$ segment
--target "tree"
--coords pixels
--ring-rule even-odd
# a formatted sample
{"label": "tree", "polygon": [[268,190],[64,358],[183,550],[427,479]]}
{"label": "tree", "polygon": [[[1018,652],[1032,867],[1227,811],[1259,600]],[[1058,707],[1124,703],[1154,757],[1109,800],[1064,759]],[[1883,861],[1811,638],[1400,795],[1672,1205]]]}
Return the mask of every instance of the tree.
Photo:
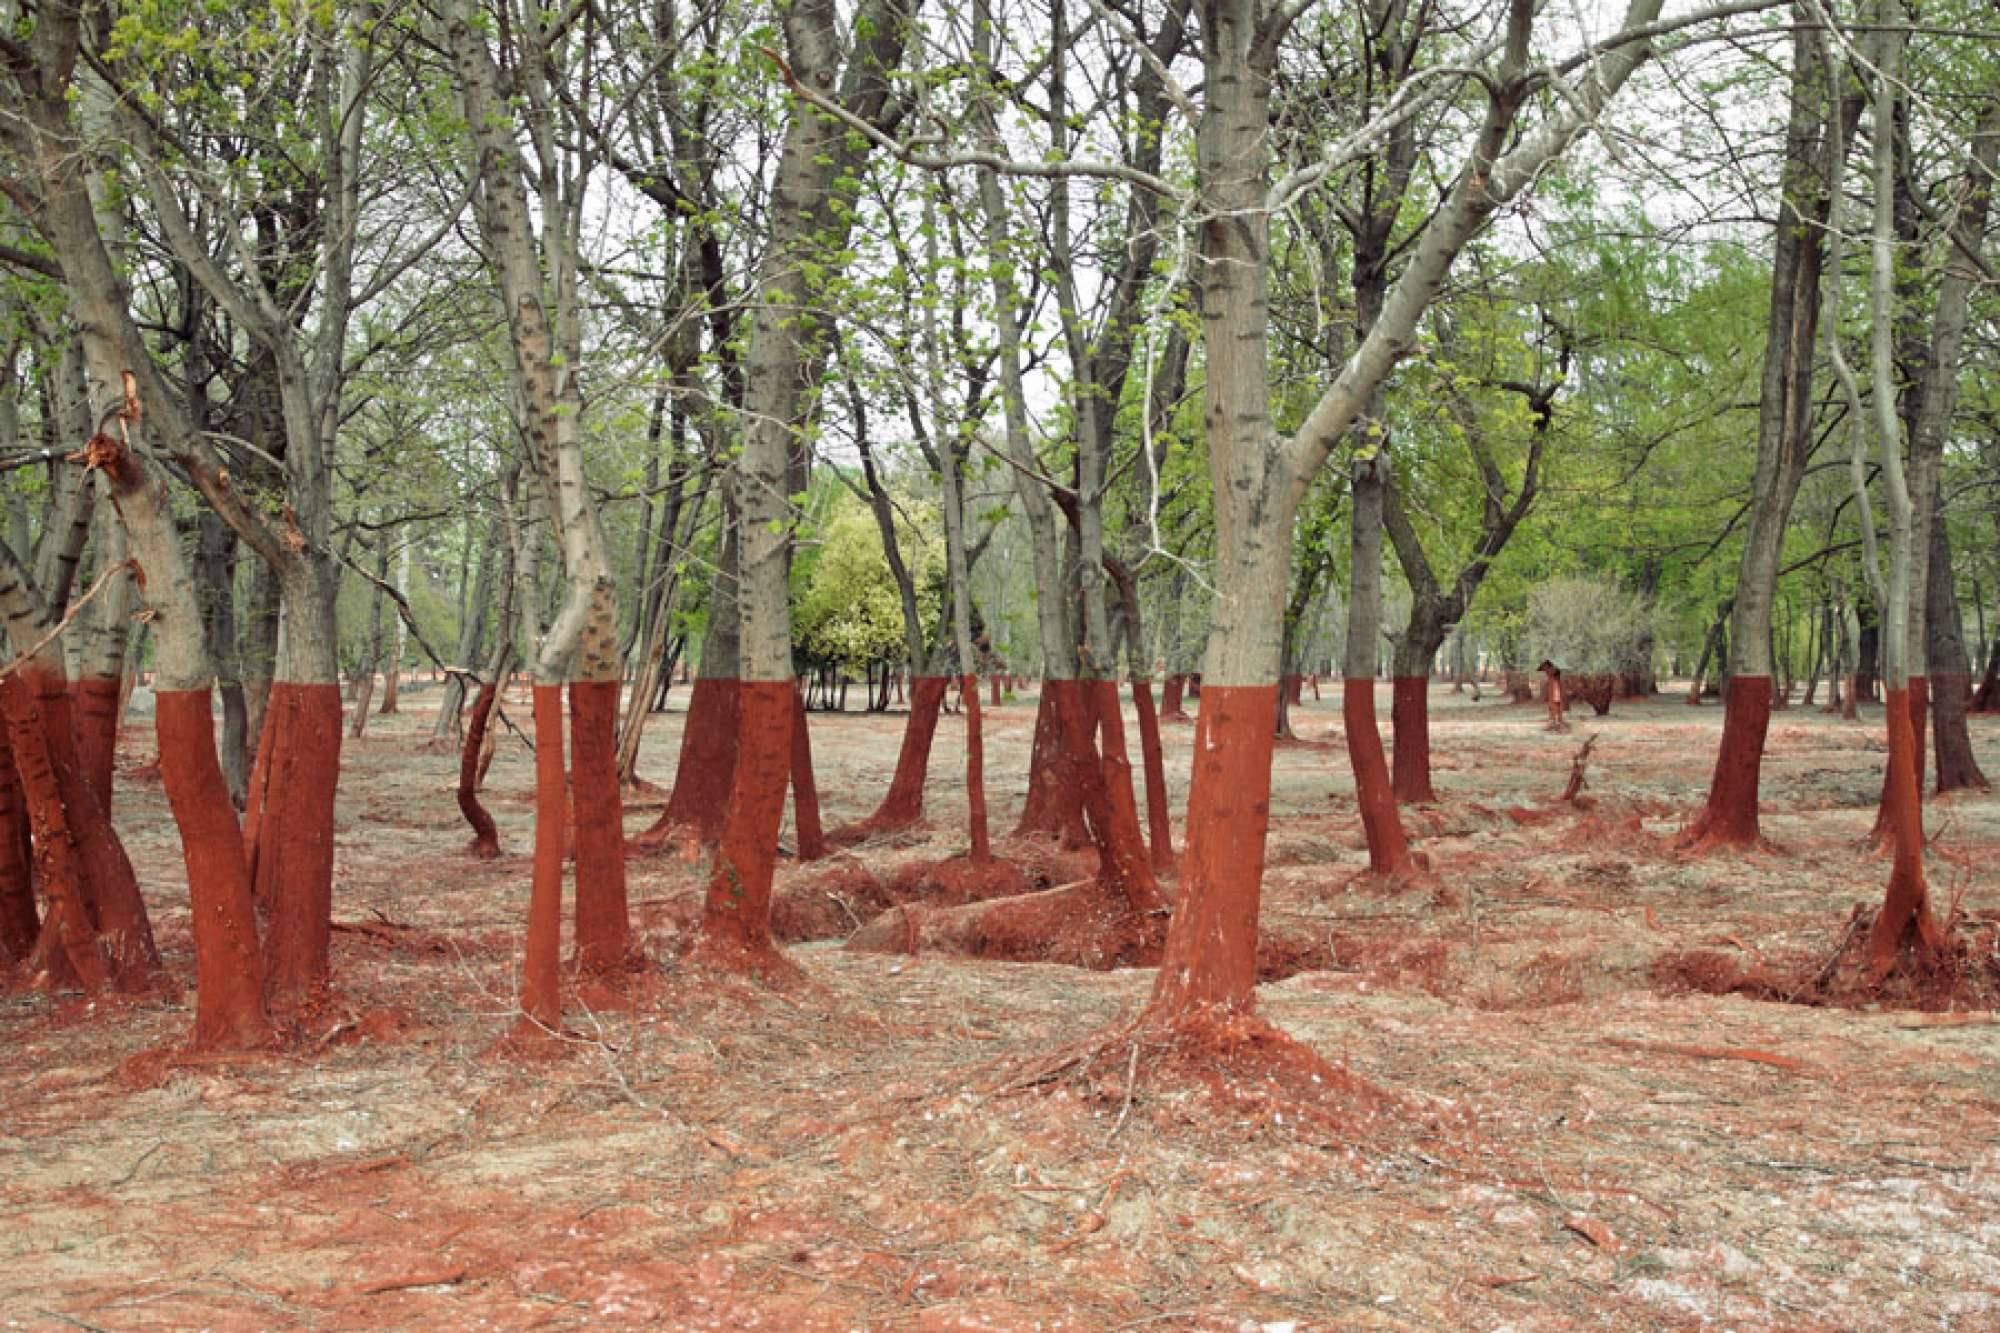
{"label": "tree", "polygon": [[[1641,0],[1628,9],[1616,37],[1570,62],[1562,108],[1519,136],[1514,125],[1530,94],[1555,74],[1530,63],[1531,5],[1511,6],[1499,64],[1481,80],[1489,92],[1484,118],[1465,162],[1412,247],[1410,262],[1389,290],[1380,314],[1292,435],[1280,439],[1271,424],[1264,334],[1270,209],[1294,183],[1271,184],[1267,126],[1278,53],[1298,7],[1267,10],[1247,0],[1219,0],[1201,12],[1205,99],[1197,133],[1197,202],[1210,464],[1217,511],[1216,603],[1205,664],[1183,883],[1148,1012],[1153,1022],[1177,1022],[1205,1009],[1247,1007],[1254,982],[1258,888],[1262,867],[1282,620],[1281,596],[1293,517],[1308,484],[1341,436],[1360,419],[1388,372],[1411,348],[1419,320],[1438,293],[1456,255],[1503,202],[1516,196],[1584,128],[1645,58],[1659,4]],[[1357,459],[1356,476],[1379,495],[1379,455]],[[1387,118],[1414,114],[1412,93]],[[1356,527],[1363,527],[1361,488],[1355,489]],[[1363,142],[1381,132],[1380,119],[1359,136]]]}

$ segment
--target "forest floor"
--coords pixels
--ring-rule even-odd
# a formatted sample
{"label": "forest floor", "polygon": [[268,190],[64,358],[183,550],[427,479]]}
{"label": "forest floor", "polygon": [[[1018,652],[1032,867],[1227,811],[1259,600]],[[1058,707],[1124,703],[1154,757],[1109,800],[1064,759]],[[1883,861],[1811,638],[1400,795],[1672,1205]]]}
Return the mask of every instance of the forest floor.
{"label": "forest floor", "polygon": [[[101,1004],[0,993],[0,1326],[41,1328],[662,1326],[712,1328],[1123,1329],[2000,1328],[2000,1034],[1989,998],[1853,1008],[1759,999],[1802,987],[1841,946],[1855,905],[1878,901],[1888,866],[1865,847],[1885,756],[1879,708],[1853,723],[1799,707],[1774,715],[1763,793],[1772,852],[1685,858],[1670,841],[1704,791],[1722,714],[1666,695],[1548,734],[1539,709],[1432,692],[1439,805],[1409,814],[1434,879],[1397,893],[1368,882],[1334,693],[1295,714],[1304,744],[1278,750],[1263,921],[1291,975],[1260,989],[1259,1012],[1355,1079],[1319,1099],[1213,1078],[1166,1077],[1125,1037],[1048,1078],[1050,1059],[1137,1009],[1152,973],[848,952],[835,939],[792,947],[806,982],[778,991],[690,972],[674,951],[702,866],[674,855],[631,862],[631,894],[653,961],[642,1003],[628,1012],[571,1011],[567,1055],[526,1063],[490,1053],[509,1021],[528,876],[530,757],[506,740],[487,786],[509,856],[472,863],[452,795],[457,758],[426,749],[435,691],[405,690],[404,709],[345,746],[339,804],[334,999],[301,1043],[276,1056],[204,1062],[179,1053],[191,1019],[178,999]],[[2000,797],[1979,794],[1928,806],[1934,891],[1991,950],[2000,912]],[[121,779],[115,806],[174,974],[191,985],[189,925],[178,847],[158,784]],[[813,715],[813,740],[829,825],[866,814],[888,781],[902,716]],[[874,873],[963,845],[958,719],[945,718],[933,756],[928,830],[849,855]],[[1033,696],[986,712],[995,826],[1019,813]],[[643,772],[669,782],[682,714],[650,729]],[[1555,805],[1581,739],[1596,734],[1585,809]],[[1166,729],[1175,811],[1183,805],[1192,728]],[[782,868],[794,899],[839,883],[824,866]],[[2000,720],[1974,719],[1985,771],[2000,778]],[[151,756],[150,726],[131,726],[120,757],[128,769]]]}

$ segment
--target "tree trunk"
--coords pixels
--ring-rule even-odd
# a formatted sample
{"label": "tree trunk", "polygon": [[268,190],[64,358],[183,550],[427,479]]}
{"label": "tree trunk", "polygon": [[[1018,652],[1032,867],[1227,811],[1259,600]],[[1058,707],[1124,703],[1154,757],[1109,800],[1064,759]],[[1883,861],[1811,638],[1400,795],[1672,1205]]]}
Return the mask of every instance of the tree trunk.
{"label": "tree trunk", "polygon": [[496,859],[501,855],[497,826],[478,798],[482,753],[498,690],[507,668],[507,656],[504,649],[495,671],[481,684],[463,742],[457,798],[460,809],[473,831],[473,839],[466,850],[475,859],[485,860]]}
{"label": "tree trunk", "polygon": [[[793,515],[790,504],[799,432],[805,425],[824,350],[816,315],[819,281],[801,275],[824,273],[827,253],[841,249],[853,217],[850,194],[865,159],[867,142],[795,98],[773,184],[768,243],[761,260],[744,383],[744,425],[731,478],[738,517],[740,643],[737,755],[727,815],[705,898],[700,950],[726,966],[766,972],[782,966],[770,935],[770,898],[775,850],[791,757],[791,732],[798,706],[793,678],[788,582]],[[889,105],[888,71],[898,65],[911,25],[909,16],[869,0],[851,20],[854,38],[843,65],[840,20],[832,0],[797,0],[784,22],[792,77],[826,95],[838,95],[851,113],[870,121]]]}
{"label": "tree trunk", "polygon": [[[1689,848],[1757,845],[1761,840],[1757,806],[1772,690],[1772,619],[1778,565],[1787,525],[1814,436],[1812,382],[1828,202],[1826,144],[1833,140],[1811,33],[1803,24],[1794,34],[1792,87],[1758,415],[1758,445],[1750,511],[1733,602],[1724,729],[1707,800],[1682,838]],[[1836,106],[1829,113],[1844,125],[1848,107]]]}
{"label": "tree trunk", "polygon": [[1380,636],[1382,511],[1387,458],[1380,450],[1367,459],[1356,458],[1351,476],[1352,518],[1349,613],[1344,662],[1343,715],[1348,752],[1368,846],[1371,873],[1384,876],[1405,876],[1416,868],[1401,821],[1376,720],[1374,698],[1376,643]]}
{"label": "tree trunk", "polygon": [[924,790],[929,754],[950,678],[940,676],[919,676],[912,680],[909,712],[894,773],[888,791],[876,810],[870,816],[833,832],[828,839],[836,846],[851,846],[866,840],[912,827],[921,821],[923,814]]}
{"label": "tree trunk", "polygon": [[378,530],[376,544],[375,581],[370,583],[369,613],[369,630],[363,657],[358,670],[355,705],[350,720],[350,738],[359,739],[364,735],[377,669],[382,659],[383,641],[382,607],[384,598],[382,585],[389,573],[388,527]]}
{"label": "tree trunk", "polygon": [[235,607],[235,577],[239,539],[218,514],[204,513],[199,522],[194,572],[197,596],[202,617],[208,657],[214,666],[223,715],[223,730],[219,745],[219,763],[234,806],[240,811],[246,798],[249,766],[247,704],[242,678]]}
{"label": "tree trunk", "polygon": [[[88,447],[91,460],[102,472],[143,576],[139,581],[158,643],[155,683],[156,722],[163,784],[181,837],[190,898],[197,971],[195,1048],[245,1048],[269,1043],[272,1033],[264,1002],[264,982],[246,849],[217,754],[212,718],[208,648],[210,632],[197,597],[195,581],[171,519],[164,482],[149,479],[146,465],[118,442],[100,434]],[[138,424],[139,404],[128,378],[125,428]],[[108,379],[110,353],[104,348],[92,356],[103,365],[98,378]]]}
{"label": "tree trunk", "polygon": [[740,523],[736,521],[733,501],[726,501],[717,575],[711,585],[708,632],[702,643],[700,666],[689,697],[674,785],[667,804],[655,822],[633,842],[635,850],[655,851],[665,846],[677,829],[684,831],[701,846],[713,845],[720,839],[732,787],[739,721],[740,618],[738,612],[738,547]]}
{"label": "tree trunk", "polygon": [[[392,645],[384,670],[384,694],[379,710],[380,715],[392,715],[398,712],[398,695],[402,664],[407,650],[407,627],[401,617],[397,616],[395,620]],[[401,549],[396,586],[407,602],[411,571],[412,544],[406,540]]]}
{"label": "tree trunk", "polygon": [[1011,836],[1022,837],[1037,834],[1056,834],[1063,847],[1073,849],[1089,844],[1089,834],[1084,822],[1081,802],[1068,786],[1057,697],[1069,684],[1045,679],[1038,693],[1036,719],[1029,764],[1029,784],[1023,812]]}
{"label": "tree trunk", "polygon": [[[489,524],[480,551],[478,571],[471,586],[468,614],[462,618],[460,637],[451,664],[468,668],[480,657],[487,631],[490,607],[496,592],[496,578],[502,600],[511,599],[513,578],[504,518],[496,516]],[[442,691],[438,712],[433,725],[431,743],[440,746],[461,740],[461,718],[466,688],[463,676],[448,672]],[[509,635],[508,617],[502,616],[499,631],[501,638]],[[508,568],[497,576],[496,565],[505,560]],[[503,490],[512,491],[511,474],[503,484]]]}
{"label": "tree trunk", "polygon": [[[130,575],[120,571],[68,631],[78,642],[76,678],[70,683],[71,709],[76,724],[75,747],[79,765],[107,818],[112,808],[112,786],[123,679],[134,595]],[[126,536],[109,505],[95,506],[96,562],[101,572],[113,569],[127,558]]]}
{"label": "tree trunk", "polygon": [[798,860],[806,862],[824,858],[829,853],[829,843],[823,829],[803,693],[795,689],[794,696],[795,705],[791,735],[790,779],[794,798],[794,823]]}
{"label": "tree trunk", "polygon": [[17,962],[27,959],[34,947],[40,927],[33,882],[33,853],[27,806],[13,759],[9,729],[0,717],[0,959]]}

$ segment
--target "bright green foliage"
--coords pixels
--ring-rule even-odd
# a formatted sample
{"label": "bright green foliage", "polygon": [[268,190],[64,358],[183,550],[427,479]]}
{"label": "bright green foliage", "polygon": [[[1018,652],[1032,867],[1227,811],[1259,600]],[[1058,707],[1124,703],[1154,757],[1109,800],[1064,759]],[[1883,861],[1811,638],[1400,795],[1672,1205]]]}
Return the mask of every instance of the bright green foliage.
{"label": "bright green foliage", "polygon": [[[879,531],[867,506],[849,494],[837,497],[823,523],[803,536],[805,547],[794,570],[794,650],[806,659],[856,670],[876,661],[904,657],[906,640],[900,596],[884,555]],[[933,505],[903,501],[902,507],[913,519],[898,541],[915,579],[920,613],[926,627],[937,624],[943,597],[945,562],[941,528]]]}

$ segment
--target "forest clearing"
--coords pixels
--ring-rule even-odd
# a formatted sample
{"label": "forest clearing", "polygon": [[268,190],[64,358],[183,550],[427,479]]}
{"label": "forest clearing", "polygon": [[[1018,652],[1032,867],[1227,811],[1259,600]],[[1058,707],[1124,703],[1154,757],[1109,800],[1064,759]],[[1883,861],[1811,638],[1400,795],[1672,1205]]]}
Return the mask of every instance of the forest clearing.
{"label": "forest clearing", "polygon": [[[1733,971],[1802,986],[1834,955],[1881,865],[1865,846],[1882,760],[1878,709],[1850,722],[1808,707],[1775,714],[1763,814],[1776,851],[1689,858],[1670,844],[1698,800],[1722,713],[1666,693],[1550,734],[1541,708],[1454,692],[1431,687],[1440,804],[1409,812],[1435,878],[1399,892],[1370,882],[1334,705],[1304,700],[1275,763],[1258,1011],[1355,1082],[1324,1090],[1280,1066],[1267,1078],[1221,1066],[1166,1080],[1115,1041],[1078,1068],[1054,1063],[1143,1003],[1151,972],[842,950],[837,937],[787,946],[804,978],[775,990],[684,967],[678,950],[703,867],[673,855],[631,861],[631,901],[650,966],[630,1008],[594,1013],[572,992],[564,1054],[523,1061],[490,1050],[514,1019],[533,765],[518,741],[501,744],[487,786],[506,856],[473,862],[454,800],[456,757],[425,748],[435,690],[417,690],[345,751],[337,821],[335,993],[293,1048],[243,1057],[188,1054],[186,1001],[5,997],[0,1055],[0,1318],[19,1327],[543,1327],[616,1325],[733,1328],[1984,1328],[2000,1321],[2000,874],[2000,799],[1965,793],[1932,807],[1937,890],[1984,949],[1960,1000],[1844,1007],[1700,991]],[[174,980],[192,981],[185,886],[158,783],[119,779],[121,818]],[[876,874],[964,850],[963,798],[934,782],[926,825],[826,862],[781,867],[777,895],[853,892],[848,865]],[[894,763],[895,715],[814,715],[815,754],[830,816],[859,815]],[[1024,772],[1035,708],[1029,694],[984,714],[996,773]],[[1183,794],[1192,727],[1164,728],[1174,795]],[[1579,742],[1596,736],[1581,803],[1558,801]],[[2000,766],[2000,723],[1974,719],[1980,761]],[[993,783],[996,820],[1010,825],[1022,783]],[[146,728],[131,725],[120,766],[151,757]],[[946,725],[934,761],[955,768],[960,742]]]}
{"label": "forest clearing", "polygon": [[0,25],[0,1323],[34,1327],[1405,1328],[2000,1328],[2000,811],[2000,264],[2000,16],[1976,0],[562,0],[33,0]]}

